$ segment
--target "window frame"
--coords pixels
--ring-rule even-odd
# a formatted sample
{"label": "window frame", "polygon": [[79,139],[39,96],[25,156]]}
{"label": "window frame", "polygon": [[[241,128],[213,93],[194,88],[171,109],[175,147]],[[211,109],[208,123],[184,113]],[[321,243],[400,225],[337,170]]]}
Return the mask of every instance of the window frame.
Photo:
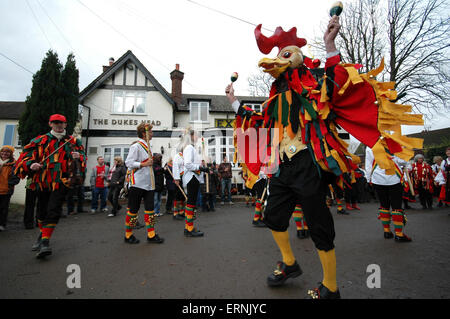
{"label": "window frame", "polygon": [[[148,115],[147,106],[147,95],[145,91],[137,90],[113,90],[112,95],[111,114],[116,115],[129,115],[146,116]],[[123,98],[122,105],[122,109],[125,109],[125,105],[127,96],[127,94],[133,94],[134,96],[134,106],[138,105],[137,104],[137,99],[139,98],[143,98],[144,112],[140,113],[137,113],[136,110],[133,112],[124,112],[116,111],[115,108],[115,101],[116,93],[117,93],[120,92],[123,94],[122,97]]]}
{"label": "window frame", "polygon": [[[192,100],[194,101],[189,101],[189,123],[209,123],[210,101]],[[193,112],[192,111],[193,103],[197,103],[199,104],[198,107],[197,115],[199,119],[197,120],[192,120],[192,116]],[[206,103],[206,119],[203,121],[201,118],[201,111],[202,107],[201,106],[202,103]]]}

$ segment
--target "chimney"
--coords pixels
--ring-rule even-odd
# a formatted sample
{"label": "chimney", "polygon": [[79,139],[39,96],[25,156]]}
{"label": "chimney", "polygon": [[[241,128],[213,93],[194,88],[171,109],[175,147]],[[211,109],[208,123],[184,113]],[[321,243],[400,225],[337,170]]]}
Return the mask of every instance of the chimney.
{"label": "chimney", "polygon": [[179,70],[181,65],[177,64],[176,63],[175,69],[170,73],[170,77],[172,81],[172,98],[178,106],[179,104],[180,106],[182,99],[182,81],[184,77],[184,73]]}
{"label": "chimney", "polygon": [[108,68],[114,64],[115,60],[113,57],[110,57],[109,60],[109,65],[107,66],[103,66],[103,72],[105,72]]}

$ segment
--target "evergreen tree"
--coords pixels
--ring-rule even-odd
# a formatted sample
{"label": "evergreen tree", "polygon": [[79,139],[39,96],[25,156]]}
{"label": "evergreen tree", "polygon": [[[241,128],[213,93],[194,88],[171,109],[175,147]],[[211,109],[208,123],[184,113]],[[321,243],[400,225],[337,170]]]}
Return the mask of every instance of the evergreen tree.
{"label": "evergreen tree", "polygon": [[49,116],[56,113],[65,115],[68,123],[67,133],[72,134],[78,115],[78,70],[76,69],[74,57],[71,53],[68,57],[65,70],[59,60],[57,53],[49,50],[42,62],[40,70],[33,75],[33,82],[30,95],[26,99],[26,108],[19,121],[19,138],[22,145],[28,144],[30,140],[39,135],[47,133],[50,129],[48,123]]}
{"label": "evergreen tree", "polygon": [[68,57],[63,72],[62,70],[61,79],[63,87],[63,93],[65,108],[64,114],[67,120],[67,129],[66,127],[67,134],[72,134],[77,121],[79,112],[78,107],[79,85],[78,87],[79,79],[79,72],[77,68],[74,55],[71,52]]}

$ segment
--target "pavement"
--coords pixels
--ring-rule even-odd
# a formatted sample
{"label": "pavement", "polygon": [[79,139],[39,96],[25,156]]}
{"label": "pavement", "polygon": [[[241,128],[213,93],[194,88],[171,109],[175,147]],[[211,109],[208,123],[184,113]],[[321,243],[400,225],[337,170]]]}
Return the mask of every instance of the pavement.
{"label": "pavement", "polygon": [[[21,298],[77,299],[81,298],[132,299],[302,299],[322,278],[320,261],[311,239],[297,239],[293,220],[289,229],[292,249],[303,271],[303,276],[287,280],[284,286],[273,288],[267,287],[266,278],[274,269],[281,256],[269,229],[252,227],[253,208],[245,206],[244,202],[238,202],[233,205],[217,205],[216,212],[199,212],[194,225],[206,234],[200,238],[187,238],[183,236],[184,222],[173,220],[171,215],[157,216],[156,231],[166,241],[162,244],[147,244],[145,227],[134,231],[141,244],[128,245],[123,242],[125,213],[123,208],[117,217],[107,218],[105,213],[72,215],[60,220],[51,240],[53,255],[43,260],[38,260],[30,249],[38,234],[38,230],[25,230],[19,222],[10,221],[7,231],[0,232],[0,299]],[[419,205],[413,204],[415,209],[407,211],[408,221],[405,233],[414,239],[409,243],[398,243],[391,239],[384,239],[381,223],[377,218],[378,203],[360,204],[361,210],[347,215],[336,215],[336,206],[331,208],[335,223],[336,235],[337,277],[342,298],[369,299],[394,298],[450,298],[450,277],[449,273],[450,257],[450,208],[436,208],[430,211],[419,209]],[[380,288],[368,288],[373,264],[379,265]],[[73,275],[70,265],[79,265],[81,288],[68,285]],[[143,214],[139,218],[143,224]]]}

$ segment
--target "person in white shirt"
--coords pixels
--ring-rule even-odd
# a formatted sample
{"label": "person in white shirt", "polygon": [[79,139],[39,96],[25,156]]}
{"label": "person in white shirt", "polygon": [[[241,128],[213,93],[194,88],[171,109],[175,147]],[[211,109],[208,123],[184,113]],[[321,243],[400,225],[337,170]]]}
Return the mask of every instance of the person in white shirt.
{"label": "person in white shirt", "polygon": [[[411,238],[407,236],[402,232],[405,225],[405,215],[402,208],[402,200],[403,190],[400,177],[398,175],[402,175],[400,168],[398,174],[391,175],[387,175],[384,169],[380,168],[375,161],[373,151],[368,147],[366,147],[365,165],[367,181],[373,185],[380,201],[379,216],[383,226],[384,232],[384,238],[389,239],[394,237],[394,235],[390,229],[391,218],[394,224],[396,242],[410,242]],[[397,167],[400,165],[406,165],[406,162],[395,156],[394,155],[393,160]]]}
{"label": "person in white shirt", "polygon": [[185,133],[183,141],[183,150],[184,168],[185,172],[182,177],[183,184],[187,194],[187,202],[185,208],[185,226],[184,233],[186,237],[200,237],[204,235],[204,233],[195,229],[193,224],[194,216],[194,210],[196,206],[200,185],[203,181],[203,177],[201,173],[208,171],[207,167],[201,165],[201,158],[194,146],[198,140],[198,136],[195,130],[188,128]]}
{"label": "person in white shirt", "polygon": [[178,220],[185,220],[185,216],[184,212],[185,208],[185,198],[181,190],[179,189],[183,189],[182,177],[184,174],[184,167],[183,150],[181,142],[177,148],[176,153],[173,159],[173,173],[174,183],[177,185],[173,203],[173,219]]}
{"label": "person in white shirt", "polygon": [[449,146],[446,150],[446,152],[447,158],[441,162],[441,165],[439,173],[437,174],[435,178],[435,182],[439,185],[440,192],[439,197],[439,201],[445,203],[445,206],[448,207],[450,203],[450,148]]}
{"label": "person in white shirt", "polygon": [[126,227],[125,242],[131,244],[136,244],[140,242],[133,234],[132,230],[137,218],[138,213],[142,199],[144,200],[145,217],[144,217],[147,230],[147,242],[152,243],[161,243],[165,240],[159,237],[154,228],[155,223],[154,208],[154,195],[155,185],[151,178],[153,171],[153,161],[150,155],[149,146],[145,140],[148,129],[149,141],[151,140],[153,134],[151,125],[142,122],[137,128],[138,141],[130,146],[129,153],[125,161],[126,165],[131,171],[129,192],[128,195],[128,211],[126,217]]}

